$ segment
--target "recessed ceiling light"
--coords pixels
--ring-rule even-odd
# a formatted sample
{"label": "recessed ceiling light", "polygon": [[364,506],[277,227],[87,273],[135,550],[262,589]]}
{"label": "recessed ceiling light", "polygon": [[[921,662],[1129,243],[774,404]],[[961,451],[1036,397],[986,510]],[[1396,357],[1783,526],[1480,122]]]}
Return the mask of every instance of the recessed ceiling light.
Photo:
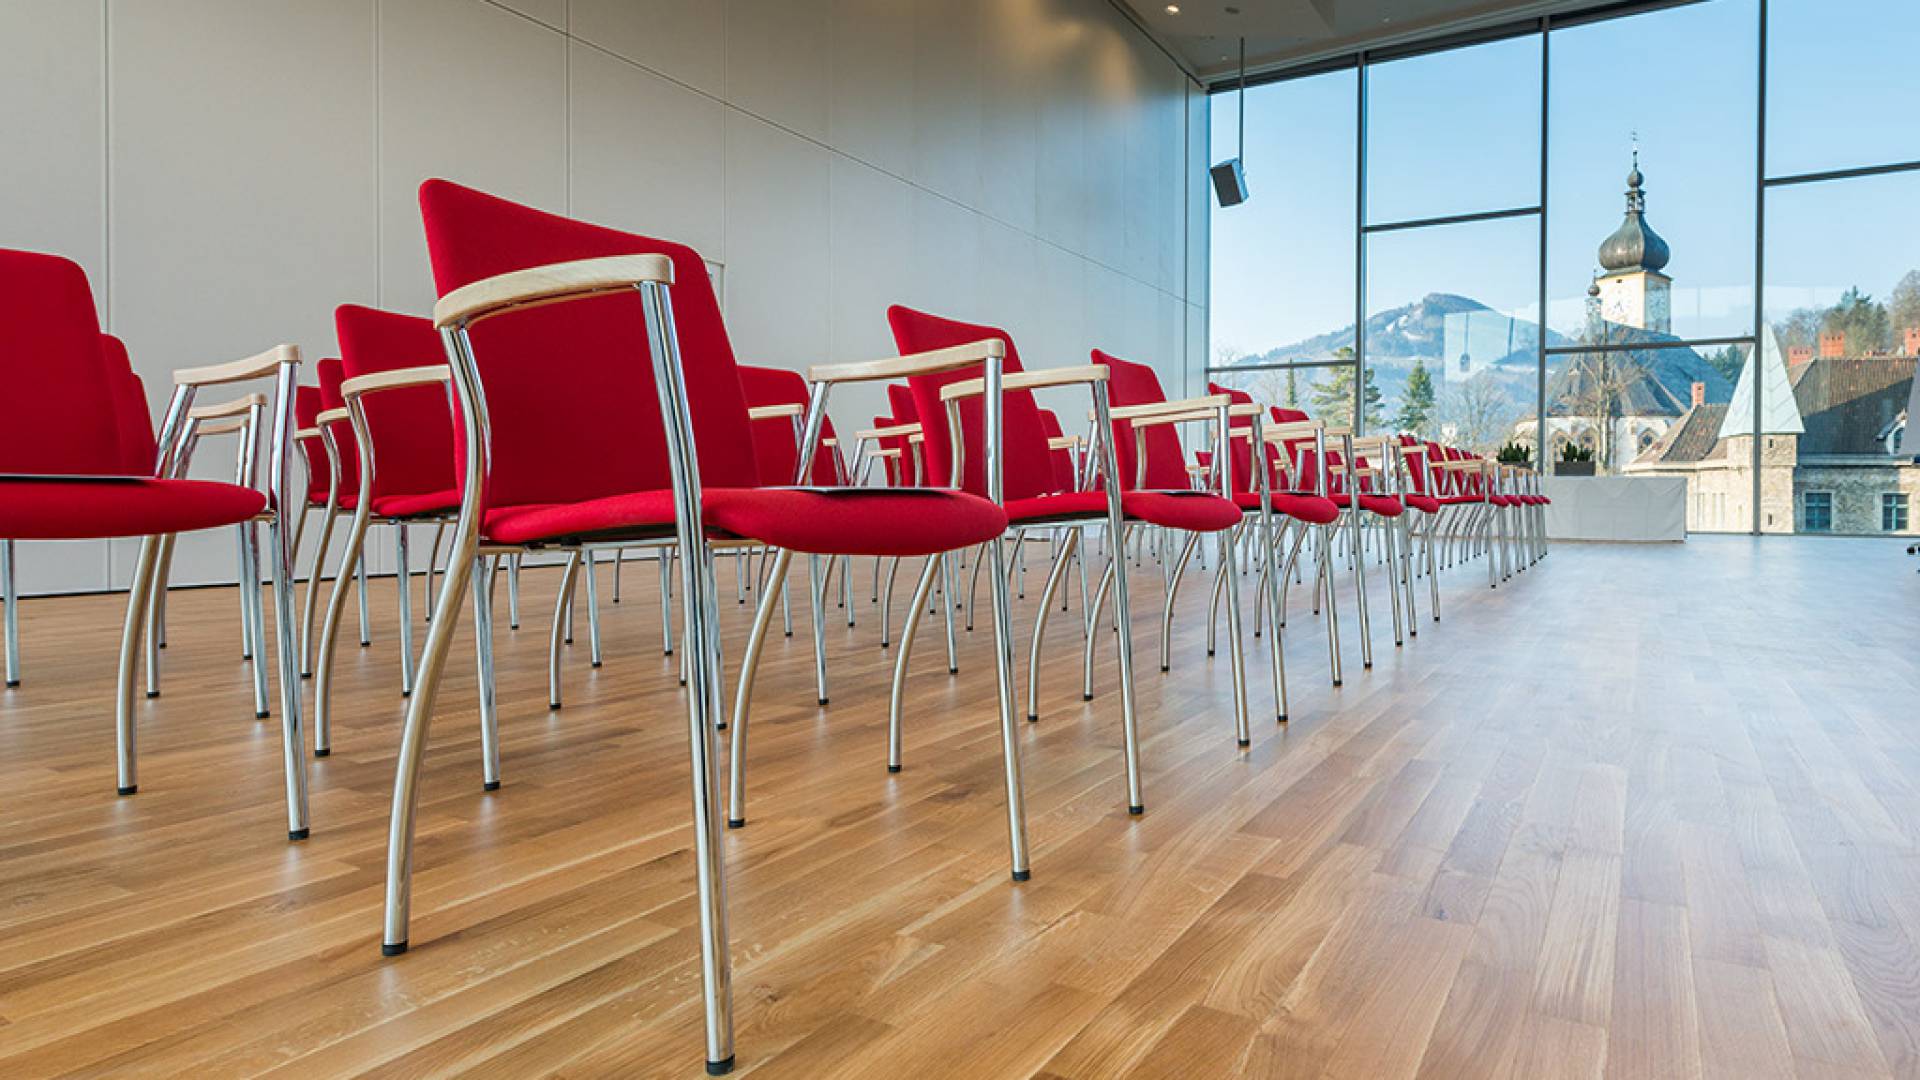
{"label": "recessed ceiling light", "polygon": [[1166,12],[1170,14],[1179,14],[1181,9],[1178,4],[1168,4],[1165,8]]}

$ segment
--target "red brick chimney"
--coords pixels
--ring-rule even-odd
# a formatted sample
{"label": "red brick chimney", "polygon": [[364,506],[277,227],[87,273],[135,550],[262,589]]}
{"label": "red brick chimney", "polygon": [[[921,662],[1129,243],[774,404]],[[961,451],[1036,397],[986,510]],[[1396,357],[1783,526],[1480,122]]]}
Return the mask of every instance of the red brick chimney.
{"label": "red brick chimney", "polygon": [[1819,354],[1823,357],[1840,357],[1845,355],[1845,333],[1822,333],[1819,338]]}
{"label": "red brick chimney", "polygon": [[1904,354],[1910,356],[1920,356],[1920,326],[1908,326],[1904,332]]}
{"label": "red brick chimney", "polygon": [[1813,348],[1809,346],[1795,346],[1789,348],[1788,355],[1789,366],[1797,367],[1811,361],[1813,357]]}
{"label": "red brick chimney", "polygon": [[1691,384],[1691,392],[1692,406],[1696,408],[1702,406],[1705,402],[1705,393],[1706,387],[1704,382],[1696,381]]}

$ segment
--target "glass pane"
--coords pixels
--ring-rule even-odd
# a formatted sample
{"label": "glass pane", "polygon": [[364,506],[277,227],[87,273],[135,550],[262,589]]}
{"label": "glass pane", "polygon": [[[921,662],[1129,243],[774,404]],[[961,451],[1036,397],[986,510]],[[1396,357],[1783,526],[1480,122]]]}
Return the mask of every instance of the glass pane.
{"label": "glass pane", "polygon": [[1763,352],[1762,530],[1878,534],[1888,531],[1911,534],[1911,526],[1883,531],[1883,501],[1888,496],[1920,494],[1920,472],[1907,426],[1920,334],[1920,179],[1919,172],[1774,188],[1767,193],[1765,312],[1772,342]]}
{"label": "glass pane", "polygon": [[1913,76],[1915,43],[1920,40],[1920,4],[1910,0],[1770,0],[1769,12],[1767,175],[1778,176],[1920,159],[1920,80]]}
{"label": "glass pane", "polygon": [[1375,234],[1368,238],[1366,347],[1364,361],[1383,402],[1375,428],[1409,431],[1479,452],[1492,452],[1511,439],[1531,442],[1537,398],[1537,288],[1538,218],[1525,217]]}
{"label": "glass pane", "polygon": [[1297,409],[1332,424],[1347,425],[1352,415],[1353,366],[1349,365],[1324,365],[1248,371],[1222,370],[1211,373],[1210,379],[1222,387],[1248,392],[1259,405]]}
{"label": "glass pane", "polygon": [[[1554,31],[1552,36],[1549,164],[1548,327],[1566,338],[1579,338],[1588,326],[1589,289],[1599,287],[1602,315],[1610,323],[1644,329],[1649,336],[1685,338],[1751,336],[1753,315],[1757,28],[1756,0],[1718,0]],[[1667,72],[1657,92],[1642,92],[1636,80],[1621,81],[1628,72]]]}
{"label": "glass pane", "polygon": [[[1265,362],[1326,354],[1329,348],[1316,340],[1330,329],[1349,324],[1354,306],[1355,161],[1357,73],[1346,71],[1256,87],[1247,91],[1247,149],[1249,200],[1224,210],[1213,201],[1211,224],[1210,351],[1214,363]],[[1237,96],[1223,93],[1212,98],[1212,146],[1216,162],[1236,152]]]}
{"label": "glass pane", "polygon": [[1367,220],[1376,224],[1537,205],[1539,198],[1541,40],[1533,35],[1373,65],[1367,73],[1368,161]]}

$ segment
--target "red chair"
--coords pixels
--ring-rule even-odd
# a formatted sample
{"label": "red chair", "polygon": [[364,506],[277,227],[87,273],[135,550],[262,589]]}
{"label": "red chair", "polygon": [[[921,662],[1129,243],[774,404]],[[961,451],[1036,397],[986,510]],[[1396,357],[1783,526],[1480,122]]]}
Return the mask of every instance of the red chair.
{"label": "red chair", "polygon": [[[341,412],[350,435],[334,435],[338,446],[352,445],[355,474],[351,484],[342,476],[343,501],[351,493],[353,513],[320,634],[315,696],[314,753],[326,757],[331,751],[331,694],[336,640],[349,584],[360,569],[367,532],[374,519],[393,528],[395,543],[402,695],[410,695],[416,685],[412,644],[412,604],[408,533],[413,525],[450,523],[459,498],[454,487],[455,437],[446,386],[449,374],[430,320],[353,305],[336,308],[335,323],[342,355],[338,360],[322,360],[318,367],[329,418]],[[488,754],[486,783],[497,787],[497,757]],[[429,602],[434,558],[428,561]]]}
{"label": "red chair", "polygon": [[[759,487],[748,413],[715,296],[700,256],[684,246],[564,219],[438,180],[421,188],[421,202],[439,300],[434,313],[449,355],[460,420],[460,510],[445,583],[432,619],[403,733],[393,802],[384,953],[406,949],[415,793],[436,693],[462,600],[484,542],[489,549],[639,544],[678,547],[687,628],[689,727],[694,792],[693,813],[710,1073],[733,1065],[729,962],[713,762],[721,673],[711,558],[714,546],[741,542],[812,554],[923,554],[972,545],[1005,530],[1005,514],[986,500],[952,491]],[[986,364],[993,382],[999,379],[997,346],[977,345],[929,356],[813,369],[815,383],[832,383]],[[1017,750],[1008,695],[1003,691],[1001,733],[1007,764],[1009,823],[1016,876],[1027,875]],[[822,389],[805,427],[808,462],[825,418]],[[488,589],[474,589],[475,623],[484,642],[489,621]],[[744,723],[733,730],[736,764],[744,746]],[[763,626],[772,608],[763,592],[757,622]],[[483,671],[483,723],[491,708]]]}
{"label": "red chair", "polygon": [[[1215,394],[1196,402],[1168,403],[1155,371],[1148,365],[1127,361],[1096,348],[1090,353],[1095,363],[1109,370],[1109,393],[1117,408],[1113,436],[1123,489],[1191,490],[1192,485],[1175,424],[1192,421],[1209,422],[1216,428],[1216,441],[1209,462],[1236,459],[1239,449],[1225,449],[1234,429],[1231,396]],[[1237,500],[1231,528],[1220,532],[1221,551],[1216,573],[1216,593],[1224,588],[1227,592],[1233,671],[1239,707],[1244,712],[1245,682],[1236,555],[1237,541],[1244,530],[1245,515]],[[1177,557],[1163,560],[1164,586],[1159,669],[1170,670],[1173,610],[1181,578],[1203,534],[1190,532]],[[1269,651],[1278,720],[1287,720],[1286,688],[1277,634]],[[1213,475],[1219,491],[1232,495],[1229,476]],[[1263,540],[1271,544],[1270,522],[1261,520]]]}
{"label": "red chair", "polygon": [[[1049,609],[1073,546],[1084,542],[1084,529],[1096,525],[1106,529],[1111,558],[1088,612],[1089,626],[1098,626],[1107,592],[1113,591],[1118,635],[1123,731],[1130,813],[1143,813],[1133,689],[1131,624],[1124,555],[1128,525],[1147,524],[1193,532],[1214,532],[1230,528],[1240,520],[1240,511],[1225,499],[1188,489],[1150,490],[1120,484],[1112,427],[1119,414],[1108,405],[1108,370],[1098,365],[1025,372],[1008,333],[998,328],[952,320],[896,305],[887,312],[897,345],[904,351],[932,349],[984,337],[1004,343],[1008,386],[1001,424],[989,424],[973,381],[958,375],[920,376],[908,379],[926,437],[927,468],[934,477],[946,476],[966,490],[983,492],[1005,506],[1012,530],[1044,528],[1072,530],[1042,587],[1030,660],[1030,680],[1037,677],[1036,661]],[[1031,391],[1037,387],[1084,384],[1091,387],[1102,484],[1095,490],[1061,490],[1055,481],[1047,436]],[[923,573],[896,663],[894,696],[900,702],[914,619],[932,579]],[[896,706],[890,735],[890,766],[899,764],[899,711]],[[1248,738],[1243,694],[1236,710],[1236,730],[1243,744]],[[1000,543],[988,546],[996,578],[1005,577]],[[1195,402],[1165,406],[1168,411],[1193,411]],[[947,424],[925,424],[929,416],[947,416]],[[1090,676],[1083,686],[1083,699],[1092,700]],[[1029,707],[1029,720],[1037,720],[1037,709]]]}
{"label": "red chair", "polygon": [[[0,323],[0,378],[10,390],[0,408],[0,539],[92,539],[144,536],[134,574],[119,656],[116,723],[119,794],[132,795],[137,789],[134,672],[153,600],[162,538],[173,533],[244,524],[265,516],[270,525],[289,837],[303,840],[308,834],[306,769],[301,744],[301,705],[293,658],[292,551],[279,509],[290,491],[289,448],[297,349],[287,344],[235,363],[175,372],[175,388],[158,438],[154,466],[131,472],[132,456],[145,445],[127,445],[121,433],[127,417],[126,382],[111,372],[83,271],[63,257],[0,250],[0,294],[8,308]],[[201,388],[269,377],[276,377],[268,493],[234,484],[173,478],[195,395]]]}

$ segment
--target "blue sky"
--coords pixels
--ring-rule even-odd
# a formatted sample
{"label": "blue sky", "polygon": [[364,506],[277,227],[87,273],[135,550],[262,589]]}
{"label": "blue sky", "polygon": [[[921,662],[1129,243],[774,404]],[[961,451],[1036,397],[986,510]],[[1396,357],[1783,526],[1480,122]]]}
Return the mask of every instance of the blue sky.
{"label": "blue sky", "polygon": [[[1700,4],[1558,31],[1551,40],[1548,167],[1548,323],[1565,334],[1578,331],[1596,247],[1620,222],[1631,146],[1637,134],[1651,223],[1673,249],[1675,332],[1700,337],[1750,333],[1753,270],[1757,0],[1711,0]],[[1214,354],[1258,352],[1353,322],[1356,74],[1339,72],[1251,89],[1247,95],[1248,204],[1213,212],[1211,316]],[[1533,36],[1376,66],[1369,72],[1369,221],[1380,222],[1531,205],[1539,200],[1540,37]],[[1771,0],[1768,173],[1775,176],[1920,158],[1920,81],[1911,78],[1912,44],[1920,39],[1920,3],[1915,0]],[[1920,257],[1920,173],[1771,190],[1768,197],[1767,304],[1774,318],[1797,306],[1826,303],[1853,284],[1880,298]],[[1538,220],[1525,218],[1375,235],[1368,248],[1370,313],[1438,291],[1468,295],[1512,314],[1532,317],[1537,305]],[[1213,98],[1213,158],[1232,156],[1238,110],[1231,93]]]}

